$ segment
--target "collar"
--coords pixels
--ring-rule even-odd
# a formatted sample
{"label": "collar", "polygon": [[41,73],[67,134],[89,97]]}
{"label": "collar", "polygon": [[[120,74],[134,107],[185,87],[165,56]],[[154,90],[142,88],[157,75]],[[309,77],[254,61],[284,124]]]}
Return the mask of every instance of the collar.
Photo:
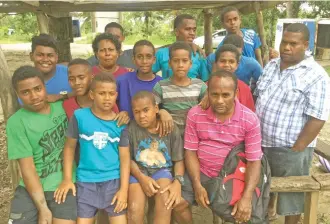
{"label": "collar", "polygon": [[[242,108],[240,103],[239,103],[238,99],[235,99],[235,104],[234,113],[231,118],[228,119],[223,122],[224,123],[231,123],[231,121],[239,121],[239,120],[241,113],[241,108]],[[213,112],[211,107],[209,107],[206,111],[207,118],[217,123],[218,121],[218,120]]]}
{"label": "collar", "polygon": [[[302,61],[297,64],[293,66],[289,67],[286,69],[284,70],[294,70],[300,67],[309,67],[314,61],[314,60],[313,56],[305,56],[305,57]],[[280,68],[281,59],[280,58],[276,58],[269,62],[272,64],[276,64],[277,67]]]}

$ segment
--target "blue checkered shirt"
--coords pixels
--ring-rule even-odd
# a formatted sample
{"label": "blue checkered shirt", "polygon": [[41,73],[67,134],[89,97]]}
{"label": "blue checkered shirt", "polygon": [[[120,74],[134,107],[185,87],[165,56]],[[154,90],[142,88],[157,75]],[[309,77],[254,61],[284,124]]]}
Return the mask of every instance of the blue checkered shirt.
{"label": "blue checkered shirt", "polygon": [[[312,117],[326,121],[329,115],[330,97],[330,82],[327,72],[311,57],[306,57],[303,61],[296,65],[280,71],[280,57],[269,62],[264,69],[262,76],[258,80],[256,89],[254,93],[257,97],[256,108],[256,112],[260,120],[262,135],[262,147],[292,147],[306,123]],[[315,147],[316,143],[316,139],[308,146]]]}

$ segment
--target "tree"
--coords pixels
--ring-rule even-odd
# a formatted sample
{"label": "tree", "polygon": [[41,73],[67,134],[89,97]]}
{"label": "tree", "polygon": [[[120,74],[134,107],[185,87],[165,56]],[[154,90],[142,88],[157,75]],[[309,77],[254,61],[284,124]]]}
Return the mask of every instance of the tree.
{"label": "tree", "polygon": [[308,5],[312,7],[312,12],[307,14],[304,14],[309,18],[330,18],[330,1],[308,1]]}

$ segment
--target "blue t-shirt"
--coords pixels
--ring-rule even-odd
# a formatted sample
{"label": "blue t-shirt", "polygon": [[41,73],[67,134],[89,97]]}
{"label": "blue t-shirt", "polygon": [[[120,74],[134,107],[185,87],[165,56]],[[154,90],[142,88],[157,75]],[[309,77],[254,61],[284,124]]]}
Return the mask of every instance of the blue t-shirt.
{"label": "blue t-shirt", "polygon": [[56,70],[55,74],[52,78],[45,82],[45,83],[47,94],[58,94],[62,91],[64,91],[71,92],[72,90],[69,84],[68,79],[68,70],[67,66],[58,64],[57,66],[56,64]]}
{"label": "blue t-shirt", "polygon": [[[154,64],[152,69],[155,74],[161,70],[162,72],[162,78],[165,79],[170,77],[174,74],[172,70],[169,66],[169,48],[162,48],[157,51],[156,56],[156,61]],[[192,66],[188,72],[188,76],[191,78],[198,78],[204,81],[208,80],[209,75],[206,67],[206,63],[204,62],[207,60],[197,53],[194,56],[193,52],[191,56],[192,62]]]}
{"label": "blue t-shirt", "polygon": [[82,182],[102,182],[120,178],[120,170],[119,149],[118,147],[122,131],[126,126],[117,127],[117,121],[112,120],[110,121],[100,119],[93,114],[90,108],[83,108],[75,111],[69,123],[67,133],[67,137],[78,139],[80,147],[80,158],[77,170],[77,181]]}
{"label": "blue t-shirt", "polygon": [[[260,39],[255,31],[251,29],[247,29],[243,28],[241,30],[243,34],[243,38],[244,44],[242,55],[244,56],[251,57],[255,59],[256,59],[255,50],[259,48],[261,46],[261,42]],[[219,49],[223,44],[224,39],[219,45],[217,49]]]}
{"label": "blue t-shirt", "polygon": [[[244,56],[241,56],[241,58],[238,67],[235,72],[237,78],[244,82],[248,85],[250,85],[250,81],[252,77],[255,81],[257,81],[262,73],[262,68],[258,62],[253,58]],[[207,67],[209,72],[211,73],[213,64],[215,61],[215,54],[213,53],[207,57]]]}
{"label": "blue t-shirt", "polygon": [[158,81],[162,80],[162,77],[156,75],[156,76],[153,80],[147,81],[140,80],[137,76],[137,72],[129,72],[117,78],[117,89],[118,93],[117,102],[120,111],[126,111],[128,112],[131,119],[134,119],[131,105],[131,101],[133,97],[137,92],[142,91],[147,91],[152,92],[154,86]]}

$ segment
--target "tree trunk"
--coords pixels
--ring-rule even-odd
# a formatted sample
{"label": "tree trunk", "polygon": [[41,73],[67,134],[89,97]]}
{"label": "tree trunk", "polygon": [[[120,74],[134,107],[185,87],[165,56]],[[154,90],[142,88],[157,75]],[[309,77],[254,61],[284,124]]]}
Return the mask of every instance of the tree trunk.
{"label": "tree trunk", "polygon": [[210,9],[205,9],[203,10],[204,16],[204,49],[207,55],[211,54],[213,52],[212,35],[212,28],[213,24],[212,15],[213,17],[212,10]]}
{"label": "tree trunk", "polygon": [[299,14],[299,10],[300,8],[301,2],[297,1],[293,1],[291,0],[287,2],[286,7],[286,17],[289,18],[298,18]]}
{"label": "tree trunk", "polygon": [[71,56],[70,45],[73,41],[72,26],[72,17],[63,17],[57,18],[49,16],[49,34],[53,36],[57,41],[58,45],[58,52],[59,58],[58,63],[71,61],[72,57]]}
{"label": "tree trunk", "polygon": [[91,23],[92,33],[96,33],[96,23],[95,12],[91,12]]}
{"label": "tree trunk", "polygon": [[261,47],[263,62],[264,65],[268,63],[269,59],[269,50],[267,45],[265,32],[263,22],[263,16],[262,12],[260,8],[260,2],[254,2],[254,8],[257,15],[257,19],[258,31],[261,42]]}
{"label": "tree trunk", "polygon": [[[9,117],[19,109],[19,106],[15,92],[11,84],[11,79],[12,75],[10,74],[6,59],[2,50],[0,46],[0,98],[4,116],[5,123],[7,121]],[[18,166],[17,161],[9,161],[10,171],[11,172],[12,184],[14,190],[17,186],[20,178],[20,174]]]}
{"label": "tree trunk", "polygon": [[48,34],[49,32],[49,22],[48,18],[46,14],[42,12],[36,12],[37,19],[39,31],[41,33]]}

